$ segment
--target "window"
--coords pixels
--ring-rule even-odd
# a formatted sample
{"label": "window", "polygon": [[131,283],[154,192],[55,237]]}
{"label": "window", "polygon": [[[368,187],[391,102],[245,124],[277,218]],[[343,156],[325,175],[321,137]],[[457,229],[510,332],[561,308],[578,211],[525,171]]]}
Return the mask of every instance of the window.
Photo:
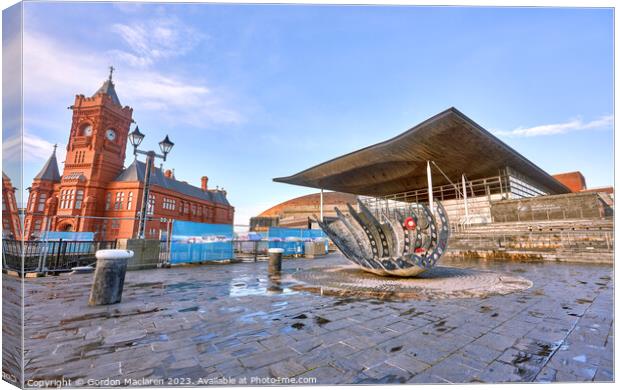
{"label": "window", "polygon": [[153,215],[155,206],[155,195],[153,194],[149,194],[148,198],[147,209],[147,215]]}
{"label": "window", "polygon": [[116,229],[117,231],[120,227],[120,220],[116,219],[113,219],[111,222],[111,229]]}
{"label": "window", "polygon": [[133,192],[129,192],[128,195],[127,206],[127,210],[131,210],[133,201]]}
{"label": "window", "polygon": [[42,193],[42,194],[39,195],[37,211],[41,212],[44,211],[47,194]]}
{"label": "window", "polygon": [[105,206],[105,210],[109,210],[110,209],[111,197],[112,194],[111,193],[107,193],[106,196]]}
{"label": "window", "polygon": [[69,190],[63,190],[61,191],[60,202],[60,209],[64,209],[68,208],[69,202]]}
{"label": "window", "polygon": [[176,200],[174,199],[164,197],[163,200],[163,208],[167,210],[175,210],[176,206]]}
{"label": "window", "polygon": [[82,190],[77,190],[76,194],[75,205],[75,209],[81,209],[84,195],[84,191]]}
{"label": "window", "polygon": [[122,205],[124,201],[124,192],[116,192],[116,194],[114,206],[114,210],[120,210],[122,209]]}
{"label": "window", "polygon": [[158,238],[160,233],[160,230],[155,228],[150,228],[149,230],[148,228],[147,235],[148,237],[154,239],[154,238]]}
{"label": "window", "polygon": [[65,190],[65,198],[64,207],[60,207],[63,208],[67,209],[71,209],[73,208],[74,198],[74,190]]}
{"label": "window", "polygon": [[35,208],[36,196],[36,192],[31,192],[29,200],[29,211],[33,212]]}
{"label": "window", "polygon": [[40,231],[41,229],[41,221],[42,220],[38,219],[34,221],[34,231]]}
{"label": "window", "polygon": [[74,157],[74,163],[79,164],[79,163],[83,163],[85,159],[85,151],[77,151]]}
{"label": "window", "polygon": [[197,208],[197,215],[200,216],[202,215],[202,210],[203,206],[199,205]]}
{"label": "window", "polygon": [[193,204],[191,206],[191,214],[194,215],[196,214],[196,206],[197,205]]}

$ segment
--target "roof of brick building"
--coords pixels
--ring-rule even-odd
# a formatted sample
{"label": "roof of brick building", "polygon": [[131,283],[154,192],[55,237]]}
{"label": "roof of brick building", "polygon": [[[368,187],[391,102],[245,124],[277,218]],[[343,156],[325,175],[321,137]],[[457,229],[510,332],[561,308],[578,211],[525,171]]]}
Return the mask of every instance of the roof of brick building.
{"label": "roof of brick building", "polygon": [[[225,192],[220,190],[209,190],[205,191],[188,183],[165,176],[161,169],[154,167],[151,173],[151,185],[155,185],[186,195],[214,203],[229,205]],[[143,182],[145,174],[146,163],[134,159],[132,164],[121,172],[114,181],[136,181]]]}
{"label": "roof of brick building", "polygon": [[93,95],[93,97],[100,93],[108,94],[114,103],[120,106],[121,106],[120,100],[119,99],[115,90],[114,84],[111,79],[107,79],[102,85]]}
{"label": "roof of brick building", "polygon": [[36,175],[34,179],[50,181],[55,182],[60,182],[61,178],[58,167],[56,156],[56,150],[55,147],[52,154],[46,162],[40,172]]}

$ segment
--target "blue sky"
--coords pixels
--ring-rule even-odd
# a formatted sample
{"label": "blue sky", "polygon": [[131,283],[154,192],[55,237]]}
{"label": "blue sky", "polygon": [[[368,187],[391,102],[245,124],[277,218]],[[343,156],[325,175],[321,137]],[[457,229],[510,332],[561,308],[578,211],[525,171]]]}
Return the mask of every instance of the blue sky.
{"label": "blue sky", "polygon": [[550,173],[581,170],[590,187],[613,184],[613,12],[608,9],[415,7],[267,5],[25,3],[24,24],[24,73],[25,183],[29,183],[51,151],[51,144],[66,145],[71,118],[68,107],[77,93],[92,94],[107,76],[107,66],[114,64],[117,93],[122,103],[134,107],[134,118],[147,136],[143,145],[153,147],[168,133],[176,144],[165,167],[175,168],[177,178],[199,185],[201,175],[210,176],[210,185],[227,188],[230,202],[237,208],[236,224],[247,224],[248,218],[277,203],[314,190],[271,182],[272,178],[292,174],[333,157],[390,138],[452,105]]}

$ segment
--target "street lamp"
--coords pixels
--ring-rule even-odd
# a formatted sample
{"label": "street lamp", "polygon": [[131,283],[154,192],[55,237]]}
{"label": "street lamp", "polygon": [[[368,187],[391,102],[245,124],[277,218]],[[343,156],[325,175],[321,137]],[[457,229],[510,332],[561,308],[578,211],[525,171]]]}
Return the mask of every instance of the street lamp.
{"label": "street lamp", "polygon": [[142,199],[141,210],[139,218],[138,237],[140,238],[144,238],[144,234],[148,204],[150,184],[151,170],[156,157],[161,158],[165,161],[168,154],[174,146],[167,135],[159,144],[162,154],[157,154],[154,150],[145,151],[138,149],[138,147],[146,135],[142,134],[137,126],[128,136],[130,142],[134,148],[134,156],[141,154],[146,155],[146,162],[144,182],[144,189]]}

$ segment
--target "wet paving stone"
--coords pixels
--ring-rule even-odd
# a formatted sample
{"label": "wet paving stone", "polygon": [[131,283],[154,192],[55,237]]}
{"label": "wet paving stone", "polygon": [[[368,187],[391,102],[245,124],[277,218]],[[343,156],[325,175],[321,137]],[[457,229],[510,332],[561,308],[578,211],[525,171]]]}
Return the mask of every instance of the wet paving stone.
{"label": "wet paving stone", "polygon": [[[284,260],[281,280],[270,280],[266,275],[266,263],[213,264],[127,272],[122,304],[104,307],[88,307],[87,302],[92,275],[65,275],[25,280],[25,377],[35,379],[64,377],[97,379],[116,378],[130,379],[184,377],[192,380],[229,377],[242,378],[316,378],[316,384],[347,384],[593,381],[613,381],[613,271],[611,266],[562,263],[524,263],[442,259],[442,266],[473,268],[517,275],[533,282],[531,289],[505,295],[420,301],[328,296],[297,289],[287,275],[300,270],[348,263],[340,255],[331,255],[322,259],[308,260]],[[3,275],[4,286],[15,289],[20,285],[16,279]]]}

